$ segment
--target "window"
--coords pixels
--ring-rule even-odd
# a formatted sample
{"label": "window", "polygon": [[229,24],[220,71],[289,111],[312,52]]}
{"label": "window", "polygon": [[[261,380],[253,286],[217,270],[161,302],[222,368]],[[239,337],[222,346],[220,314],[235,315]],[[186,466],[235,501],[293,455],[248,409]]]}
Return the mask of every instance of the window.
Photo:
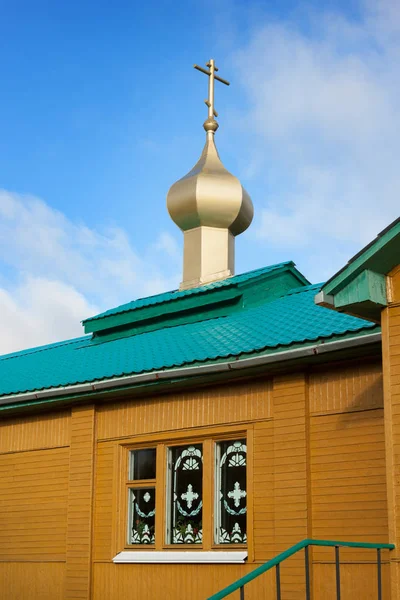
{"label": "window", "polygon": [[128,502],[127,542],[128,547],[147,547],[155,549],[179,548],[208,549],[247,544],[247,448],[246,439],[243,434],[225,439],[211,438],[190,440],[184,443],[178,441],[174,444],[157,443],[152,447],[128,448],[128,476],[126,483]]}
{"label": "window", "polygon": [[202,544],[203,471],[203,456],[201,443],[194,445],[173,447],[168,449],[168,464],[167,523],[167,542],[175,544]]}
{"label": "window", "polygon": [[247,450],[246,439],[233,441],[225,441],[216,444],[215,482],[216,486],[215,490],[216,504],[215,542],[220,544],[247,543],[247,524],[246,515],[247,511],[246,458]]}
{"label": "window", "polygon": [[130,452],[128,499],[129,524],[128,535],[128,544],[154,544],[155,540],[155,515],[156,475],[156,449],[153,448],[149,449],[143,449]]}

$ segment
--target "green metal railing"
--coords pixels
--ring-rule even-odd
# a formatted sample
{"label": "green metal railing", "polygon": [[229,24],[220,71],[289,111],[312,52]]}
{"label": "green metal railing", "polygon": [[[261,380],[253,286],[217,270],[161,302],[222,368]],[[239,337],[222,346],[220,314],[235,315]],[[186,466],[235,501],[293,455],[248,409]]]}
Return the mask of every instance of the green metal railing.
{"label": "green metal railing", "polygon": [[311,600],[310,574],[309,563],[309,546],[315,546],[334,547],[335,553],[336,596],[338,600],[341,598],[340,574],[340,556],[339,551],[340,547],[355,548],[372,549],[377,551],[377,596],[378,600],[382,600],[381,550],[386,549],[392,550],[396,547],[392,544],[351,542],[305,539],[255,569],[227,587],[208,598],[208,600],[222,600],[234,592],[240,589],[240,600],[244,600],[245,596],[245,585],[275,567],[276,573],[276,600],[281,600],[280,566],[282,562],[303,549],[305,552],[305,584],[306,582],[305,596],[306,600]]}

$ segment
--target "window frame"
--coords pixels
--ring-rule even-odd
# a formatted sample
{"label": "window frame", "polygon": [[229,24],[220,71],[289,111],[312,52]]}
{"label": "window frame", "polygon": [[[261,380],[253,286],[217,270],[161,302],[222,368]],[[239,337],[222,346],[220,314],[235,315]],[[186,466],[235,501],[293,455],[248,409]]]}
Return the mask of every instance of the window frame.
{"label": "window frame", "polygon": [[198,548],[199,549],[203,549],[203,542],[190,544],[184,543],[175,543],[167,541],[169,536],[173,532],[169,532],[170,520],[172,509],[170,502],[172,479],[172,473],[169,473],[170,465],[169,453],[173,447],[174,448],[182,446],[197,445],[201,444],[202,448],[203,475],[202,498],[203,521],[204,519],[204,483],[205,477],[204,464],[205,462],[204,445],[205,440],[198,441],[189,438],[186,443],[167,443],[165,446],[165,457],[166,461],[165,474],[165,500],[163,508],[163,515],[161,518],[164,523],[163,549],[170,549],[168,548],[181,549],[187,548],[190,550]]}
{"label": "window frame", "polygon": [[[131,452],[149,449],[151,447],[145,446],[147,447],[139,447],[129,450],[128,455],[127,473],[128,477],[126,480],[126,493],[125,491],[127,506],[126,535],[126,542],[129,547],[133,546],[143,548],[148,547],[152,548],[156,545],[150,543],[148,544],[129,544],[128,540],[130,535],[130,530],[129,532],[130,524],[131,509],[130,502],[130,491],[136,489],[154,489],[156,502],[157,500],[157,468],[154,479],[130,479],[131,469]],[[156,451],[156,468],[157,466],[157,446],[152,446]]]}
{"label": "window frame", "polygon": [[[155,552],[188,551],[202,552],[219,551],[223,552],[247,550],[249,561],[253,554],[253,424],[238,424],[227,426],[217,426],[191,430],[170,432],[166,434],[152,435],[143,435],[128,439],[118,444],[119,480],[120,494],[115,503],[118,508],[119,516],[116,535],[114,537],[116,554],[123,551]],[[179,544],[167,543],[168,510],[167,506],[168,450],[173,447],[193,444],[203,444],[203,538],[201,544]],[[216,509],[215,494],[215,461],[216,443],[236,439],[246,439],[247,451],[247,469],[246,473],[247,509],[247,543],[229,543],[223,544],[215,542],[215,513]],[[129,489],[135,488],[154,487],[156,496],[155,509],[155,544],[128,544],[129,526],[129,508],[128,503]],[[130,451],[156,447],[156,480],[129,480]]]}
{"label": "window frame", "polygon": [[[248,450],[247,437],[241,438],[245,441],[247,450],[246,451],[246,535],[247,541],[244,543],[226,543],[216,542],[216,538],[218,537],[218,528],[221,527],[221,523],[220,504],[218,496],[219,491],[217,483],[220,483],[217,471],[219,467],[218,463],[219,453],[217,449],[220,442],[229,441],[234,441],[238,440],[239,436],[237,436],[233,439],[232,437],[228,437],[221,439],[220,438],[214,442],[214,492],[213,499],[214,503],[213,522],[213,533],[212,548],[215,549],[225,547],[228,549],[237,547],[242,548],[246,548],[248,544],[248,539],[249,523],[248,516],[249,512],[248,505],[249,495],[248,491],[249,481],[249,454]],[[217,519],[217,511],[219,514]]]}

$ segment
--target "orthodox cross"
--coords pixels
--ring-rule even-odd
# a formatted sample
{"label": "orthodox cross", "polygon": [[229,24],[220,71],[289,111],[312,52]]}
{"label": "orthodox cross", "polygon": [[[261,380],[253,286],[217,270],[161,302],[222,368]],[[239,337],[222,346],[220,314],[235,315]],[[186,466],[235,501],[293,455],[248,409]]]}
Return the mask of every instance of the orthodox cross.
{"label": "orthodox cross", "polygon": [[215,79],[226,85],[230,86],[230,83],[224,79],[215,74],[219,70],[215,65],[215,60],[210,58],[210,61],[206,64],[207,70],[197,65],[194,65],[194,68],[209,76],[208,97],[205,101],[205,103],[208,107],[208,118],[212,120],[216,117],[218,117],[218,114],[214,107],[214,81]]}
{"label": "orthodox cross", "polygon": [[240,504],[240,499],[246,497],[246,491],[240,489],[240,485],[237,481],[234,485],[234,490],[229,492],[228,493],[228,497],[233,499],[234,500],[234,504],[237,508]]}

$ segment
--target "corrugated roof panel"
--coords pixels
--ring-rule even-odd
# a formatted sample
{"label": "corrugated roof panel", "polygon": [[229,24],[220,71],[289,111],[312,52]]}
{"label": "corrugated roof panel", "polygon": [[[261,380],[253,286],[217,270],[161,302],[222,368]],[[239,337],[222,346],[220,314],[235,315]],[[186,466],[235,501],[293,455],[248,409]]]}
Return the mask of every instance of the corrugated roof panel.
{"label": "corrugated roof panel", "polygon": [[325,339],[376,328],[375,324],[314,305],[314,297],[320,286],[308,286],[293,290],[284,296],[259,307],[246,309],[228,316],[151,331],[102,343],[92,343],[90,336],[9,355],[0,358],[0,395],[11,394],[69,385],[157,370],[179,367],[193,363],[215,360]]}

